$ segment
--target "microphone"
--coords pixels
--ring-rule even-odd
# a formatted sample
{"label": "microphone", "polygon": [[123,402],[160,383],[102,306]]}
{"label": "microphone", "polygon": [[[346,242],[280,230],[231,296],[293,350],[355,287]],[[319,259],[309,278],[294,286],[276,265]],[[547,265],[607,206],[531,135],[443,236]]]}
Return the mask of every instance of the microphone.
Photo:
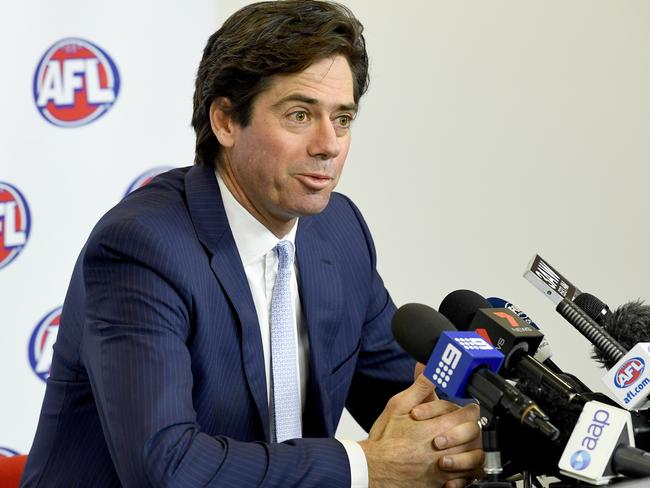
{"label": "microphone", "polygon": [[574,300],[582,306],[587,314],[606,328],[612,335],[628,352],[617,362],[612,360],[595,348],[592,357],[607,368],[608,372],[601,378],[618,404],[627,409],[636,410],[646,408],[649,404],[647,397],[646,387],[650,384],[650,372],[646,367],[650,359],[650,307],[645,306],[640,299],[621,306],[613,314],[606,304],[593,295],[587,293],[583,293]]}
{"label": "microphone", "polygon": [[[633,477],[650,476],[650,458],[647,452],[636,448],[634,414],[613,405],[592,400],[582,404],[570,401],[564,396],[550,389],[544,396],[544,407],[556,423],[561,433],[557,441],[553,443],[546,442],[539,434],[534,433],[525,440],[526,444],[522,446],[515,442],[503,443],[503,453],[516,464],[532,471],[553,474],[559,470],[564,475],[594,484],[603,484],[618,474]],[[519,439],[513,425],[505,424],[504,438]],[[530,447],[540,447],[531,452]]]}
{"label": "microphone", "polygon": [[[640,370],[641,364],[638,360],[623,364],[627,361],[621,360],[619,366],[611,371],[611,375],[602,379],[615,398],[616,403],[601,393],[592,391],[577,378],[560,370],[551,368],[560,378],[568,383],[580,394],[572,399],[572,403],[580,405],[589,400],[596,400],[614,405],[618,404],[628,409],[643,407],[643,396],[639,396],[639,392],[645,388],[650,370]],[[632,347],[639,342],[650,342],[650,308],[635,301],[623,306],[609,316],[600,312],[609,309],[604,303],[586,292],[576,296],[575,301],[581,300],[587,302],[586,308],[593,313],[607,317],[614,337],[625,347]],[[566,408],[566,400],[555,397],[550,388],[545,388],[533,377],[531,382],[528,377],[517,385],[520,389],[537,400],[540,406],[557,422]],[[635,439],[644,448],[650,448],[650,425],[644,416],[634,411],[632,417]],[[623,357],[627,359],[644,358],[648,349],[631,351]],[[507,301],[500,299],[487,299],[491,304],[498,305],[504,304],[512,310]],[[518,311],[517,315],[527,317],[525,312],[513,307]],[[558,426],[562,432],[567,427],[560,422]],[[558,403],[562,405],[562,410],[555,409]],[[611,363],[607,365],[611,369],[617,363]],[[615,377],[617,377],[620,388],[616,386]],[[620,319],[613,323],[612,318]],[[645,322],[644,327],[640,323]]]}
{"label": "microphone", "polygon": [[[599,398],[591,398],[593,392],[578,378],[574,375],[563,371],[556,363],[551,360],[552,355],[552,351],[549,343],[545,336],[544,336],[537,350],[533,353],[533,358],[540,362],[573,387],[578,393],[587,394],[590,400]],[[504,299],[496,297],[491,297],[487,299],[494,308],[507,308],[517,315],[523,320],[539,330],[540,328],[524,311],[512,303]]]}
{"label": "microphone", "polygon": [[504,359],[503,354],[495,349],[480,336],[473,332],[460,332],[441,314],[430,307],[420,304],[405,304],[397,310],[392,320],[392,329],[394,337],[404,350],[420,362],[426,364],[424,375],[450,397],[471,398],[478,400],[481,406],[494,413],[506,413],[528,426],[539,431],[552,440],[559,436],[559,431],[549,420],[548,416],[526,395],[492,371],[499,369]]}
{"label": "microphone", "polygon": [[558,464],[561,473],[576,479],[597,485],[606,484],[618,475],[633,477],[650,476],[650,454],[634,447],[634,437],[630,413],[622,409],[595,401],[586,403],[571,434]]}
{"label": "microphone", "polygon": [[575,297],[574,301],[586,314],[603,327],[607,327],[606,324],[612,314],[609,308],[606,304],[590,293],[582,293]]}
{"label": "microphone", "polygon": [[[512,323],[497,318],[484,309],[474,310],[489,303],[479,294],[468,290],[458,290],[447,295],[440,305],[440,311],[459,325],[459,329],[481,331],[483,336],[494,343],[500,343],[499,349],[506,355],[506,372],[514,373],[521,380],[517,386],[526,394],[536,399],[542,408],[555,420],[565,412],[555,411],[553,402],[544,403],[538,399],[547,399],[550,393],[561,398],[564,404],[568,402],[581,406],[592,399],[613,405],[618,404],[626,408],[637,408],[645,403],[644,396],[639,393],[650,384],[650,368],[643,370],[645,364],[650,364],[650,352],[640,347],[631,352],[633,360],[619,364],[609,377],[603,379],[616,398],[614,402],[602,393],[592,391],[578,379],[561,371],[553,371],[529,356],[520,348],[518,342],[531,347],[528,352],[534,353],[534,343],[528,342],[525,335],[518,336],[522,327],[515,322],[518,315],[511,316]],[[644,418],[635,413],[633,417],[634,432],[639,442],[646,446],[650,444],[650,426]],[[560,431],[566,426],[559,425]],[[508,308],[506,312],[513,313]]]}
{"label": "microphone", "polygon": [[605,328],[627,351],[639,342],[650,342],[650,306],[644,304],[643,300],[636,300],[622,305],[605,317]]}
{"label": "microphone", "polygon": [[493,308],[507,308],[517,315],[522,320],[536,329],[540,330],[539,326],[535,324],[531,317],[530,317],[522,310],[514,304],[502,298],[496,297],[489,297],[486,299]]}
{"label": "microphone", "polygon": [[650,342],[640,342],[630,349],[627,354],[608,371],[602,378],[602,380],[611,392],[618,404],[627,409],[635,410],[647,408],[649,404],[647,396],[650,392],[650,388],[646,389],[650,383],[650,369],[647,367],[650,362]]}
{"label": "microphone", "polygon": [[[589,316],[606,329],[609,334],[627,351],[640,342],[650,342],[650,307],[640,300],[630,302],[621,306],[613,312],[609,308],[606,304],[593,295],[587,293],[583,293],[574,300]],[[592,358],[609,370],[617,363],[601,353],[598,349],[594,348]]]}
{"label": "microphone", "polygon": [[534,383],[537,388],[549,388],[563,395],[571,401],[577,400],[585,401],[572,385],[560,377],[553,371],[529,355],[535,353],[543,338],[543,334],[538,329],[523,321],[520,316],[508,308],[491,308],[491,303],[477,293],[469,290],[457,290],[447,295],[440,304],[440,312],[453,322],[461,330],[472,330],[476,332],[504,353],[506,357],[505,362],[506,371],[512,372],[518,377]]}
{"label": "microphone", "polygon": [[[514,304],[504,299],[496,297],[489,297],[487,300],[493,308],[506,308],[510,310],[526,323],[538,330],[541,330],[528,315]],[[543,337],[541,342],[533,356],[538,361],[544,364],[556,373],[560,373],[562,371],[551,361],[552,353],[551,348],[546,337]]]}
{"label": "microphone", "polygon": [[[606,397],[602,394],[592,392],[592,390],[573,374],[565,372],[551,360],[552,354],[550,344],[544,336],[537,350],[532,357],[541,363],[562,379],[568,383],[579,393],[585,396],[587,400],[597,400],[604,401]],[[522,310],[511,302],[502,298],[495,297],[491,297],[487,299],[494,308],[507,308],[517,315],[523,320],[539,330],[539,326]],[[593,351],[599,351],[595,346]],[[582,292],[578,297],[585,295]]]}
{"label": "microphone", "polygon": [[[520,317],[509,309],[505,309],[511,313],[510,320],[503,321],[503,310],[496,310],[501,315],[490,314],[489,305],[479,294],[466,290],[459,290],[448,295],[440,305],[440,311],[448,317],[465,325],[469,322],[469,328],[476,330],[481,326],[486,327],[485,318],[492,318],[487,335],[499,338],[494,342],[502,345],[501,351],[506,355],[506,363],[513,361],[512,367],[524,378],[526,388],[532,383],[537,384],[537,391],[554,409],[553,421],[558,421],[561,434],[560,440],[562,445],[567,444],[564,452],[571,451],[572,457],[576,451],[570,443],[571,436],[567,433],[576,431],[576,423],[581,414],[589,411],[588,405],[602,405],[601,410],[617,412],[629,419],[626,434],[632,440],[619,447],[620,442],[601,443],[599,450],[595,451],[599,456],[585,463],[586,456],[595,454],[587,450],[574,456],[574,464],[580,461],[584,463],[574,470],[571,466],[571,458],[568,467],[564,467],[564,473],[575,478],[593,482],[605,482],[617,473],[633,476],[650,475],[650,463],[644,464],[646,453],[634,448],[634,430],[631,414],[606,403],[589,401],[589,397],[582,395],[551,372],[527,367],[529,361],[534,365],[535,361],[518,351],[516,337],[502,340],[504,335],[515,335],[522,328],[522,324],[513,325]],[[542,465],[551,469],[557,469],[558,459],[562,457],[557,445],[547,445],[540,454],[533,459],[519,459],[522,465]],[[521,448],[510,453],[513,458],[522,457]],[[587,463],[591,466],[590,470],[583,472],[587,467]],[[602,397],[602,394],[593,394],[589,396]],[[646,423],[640,418],[641,428]],[[618,441],[619,433],[613,441]],[[510,351],[505,347],[512,345]],[[510,357],[514,350],[514,356]]]}
{"label": "microphone", "polygon": [[536,254],[529,264],[524,276],[528,281],[541,291],[556,304],[556,311],[561,315],[575,328],[602,352],[606,357],[615,362],[619,361],[626,352],[624,348],[578,306],[572,300],[582,293],[540,256]]}

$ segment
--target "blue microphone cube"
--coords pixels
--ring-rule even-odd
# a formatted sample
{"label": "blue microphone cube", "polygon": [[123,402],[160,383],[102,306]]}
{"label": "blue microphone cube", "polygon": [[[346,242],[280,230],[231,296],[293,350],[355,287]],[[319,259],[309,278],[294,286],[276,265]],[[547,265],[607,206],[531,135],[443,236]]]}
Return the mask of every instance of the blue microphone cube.
{"label": "blue microphone cube", "polygon": [[427,363],[424,374],[436,387],[450,397],[459,398],[469,398],[466,392],[467,383],[471,375],[481,367],[486,367],[497,373],[506,357],[475,332],[465,331],[444,331],[440,336]]}

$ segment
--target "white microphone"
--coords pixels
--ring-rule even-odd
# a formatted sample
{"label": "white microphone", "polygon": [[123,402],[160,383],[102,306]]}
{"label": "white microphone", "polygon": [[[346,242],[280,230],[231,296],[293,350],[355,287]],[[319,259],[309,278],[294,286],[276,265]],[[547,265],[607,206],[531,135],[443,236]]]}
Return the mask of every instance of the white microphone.
{"label": "white microphone", "polygon": [[626,451],[634,447],[634,439],[631,416],[628,411],[596,401],[586,403],[569,439],[558,464],[561,473],[576,479],[596,485],[602,485],[617,477],[617,462],[619,449]]}
{"label": "white microphone", "polygon": [[602,380],[616,402],[624,408],[630,410],[638,410],[647,408],[650,404],[647,397],[650,393],[650,342],[640,342],[633,347],[603,376]]}

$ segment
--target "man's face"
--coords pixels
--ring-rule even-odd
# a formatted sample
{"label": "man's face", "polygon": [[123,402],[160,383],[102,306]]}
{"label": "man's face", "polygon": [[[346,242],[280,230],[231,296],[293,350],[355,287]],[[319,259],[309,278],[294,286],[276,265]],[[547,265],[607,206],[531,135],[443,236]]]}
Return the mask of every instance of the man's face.
{"label": "man's face", "polygon": [[220,170],[222,177],[239,202],[274,233],[281,234],[291,226],[296,217],[319,213],[326,207],[331,193],[339,179],[350,145],[350,125],[356,113],[353,95],[353,78],[347,61],[342,55],[316,62],[300,73],[274,76],[266,90],[259,94],[254,103],[250,123],[245,128],[233,123],[231,142],[224,147]]}

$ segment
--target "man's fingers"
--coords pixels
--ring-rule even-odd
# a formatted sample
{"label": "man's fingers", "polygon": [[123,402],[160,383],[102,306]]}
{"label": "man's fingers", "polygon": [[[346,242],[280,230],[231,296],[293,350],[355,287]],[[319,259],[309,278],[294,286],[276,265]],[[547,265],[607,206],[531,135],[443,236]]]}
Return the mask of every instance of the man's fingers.
{"label": "man's fingers", "polygon": [[434,419],[433,428],[431,432],[432,439],[442,436],[455,427],[462,424],[473,422],[476,426],[481,412],[477,404],[470,404],[449,413],[441,415]]}
{"label": "man's fingers", "polygon": [[434,401],[426,402],[413,408],[411,411],[411,416],[416,420],[423,420],[430,419],[458,410],[460,407],[450,402],[443,400],[436,400]]}
{"label": "man's fingers", "polygon": [[378,439],[382,435],[389,420],[392,415],[402,415],[409,414],[414,407],[433,398],[437,398],[434,392],[435,388],[433,384],[427,379],[423,375],[419,375],[411,386],[405,390],[393,396],[388,402],[385,408],[373,425],[369,433],[369,439],[372,440]]}
{"label": "man's fingers", "polygon": [[472,478],[481,477],[485,458],[483,449],[476,449],[455,454],[448,454],[441,457],[438,462],[439,469],[457,474],[459,478]]}
{"label": "man's fingers", "polygon": [[475,441],[480,435],[480,429],[476,421],[471,421],[460,424],[437,436],[433,439],[433,443],[437,450],[443,450],[469,443]]}
{"label": "man's fingers", "polygon": [[407,414],[416,406],[420,404],[428,398],[434,391],[434,387],[432,383],[422,375],[419,375],[410,387],[392,397],[387,403],[386,410],[391,414],[397,415],[402,414]]}

